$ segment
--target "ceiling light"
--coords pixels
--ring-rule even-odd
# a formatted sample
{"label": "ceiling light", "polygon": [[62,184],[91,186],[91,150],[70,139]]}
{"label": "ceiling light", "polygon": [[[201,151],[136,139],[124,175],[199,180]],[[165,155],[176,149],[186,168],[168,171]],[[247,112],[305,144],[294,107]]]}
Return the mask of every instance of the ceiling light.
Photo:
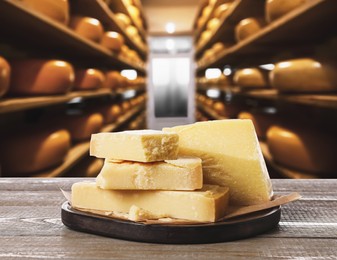
{"label": "ceiling light", "polygon": [[174,23],[170,22],[169,22],[165,25],[165,29],[167,33],[171,34],[175,32],[176,27]]}

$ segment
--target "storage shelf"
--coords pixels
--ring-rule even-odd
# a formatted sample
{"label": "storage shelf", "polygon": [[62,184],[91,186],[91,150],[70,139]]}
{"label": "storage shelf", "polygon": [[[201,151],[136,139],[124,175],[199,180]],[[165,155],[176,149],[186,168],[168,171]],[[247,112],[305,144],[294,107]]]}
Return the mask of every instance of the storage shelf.
{"label": "storage shelf", "polygon": [[227,117],[219,115],[214,111],[211,109],[198,102],[197,101],[197,106],[198,110],[202,111],[205,115],[206,114],[212,118],[212,119],[217,120],[228,119]]}
{"label": "storage shelf", "polygon": [[2,14],[0,17],[0,31],[2,38],[11,41],[12,45],[16,46],[21,44],[21,48],[39,52],[40,53],[48,53],[50,57],[61,57],[68,60],[74,59],[81,62],[89,66],[95,66],[100,67],[105,66],[112,69],[135,69],[145,75],[145,68],[116,55],[107,49],[100,45],[84,38],[80,36],[64,25],[56,22],[43,15],[27,9],[14,0],[0,1],[0,9]]}
{"label": "storage shelf", "polygon": [[119,12],[127,14],[130,18],[132,22],[132,23],[138,30],[139,34],[145,43],[146,43],[147,39],[146,38],[146,32],[136,24],[133,18],[130,14],[122,0],[113,0],[115,1],[111,1],[110,6],[112,7],[111,9],[115,11],[117,13]]}
{"label": "storage shelf", "polygon": [[[337,6],[334,1],[320,0],[312,0],[292,11],[268,25],[254,35],[242,41],[223,51],[213,59],[197,68],[198,72],[202,71],[209,67],[221,67],[227,64],[236,65],[244,64],[246,67],[248,64],[255,65],[267,62],[270,63],[277,52],[288,50],[295,50],[300,51],[304,44],[311,43],[320,43],[329,35],[336,33],[336,28],[332,24],[337,21],[336,13],[337,11]],[[223,30],[235,30],[230,28],[229,22],[225,21],[222,29],[216,32],[208,43],[197,51],[199,53],[210,47],[214,42],[227,35]],[[237,13],[240,8],[240,3],[246,2],[244,0],[237,2],[237,6],[228,17]]]}
{"label": "storage shelf", "polygon": [[203,10],[203,8],[207,6],[207,2],[206,1],[205,5],[200,5],[200,9],[198,10],[196,18],[194,24],[194,28],[195,32],[194,37],[194,42],[196,43],[197,40],[200,36],[202,32],[206,29],[207,23],[213,15],[215,8],[221,4],[223,2],[219,0],[217,0],[212,6],[212,10],[200,28],[197,28],[197,23],[198,19],[201,15]]}
{"label": "storage shelf", "polygon": [[257,0],[253,1],[249,0],[235,0],[227,12],[220,21],[220,24],[218,28],[214,30],[211,36],[208,41],[207,41],[196,50],[196,55],[197,57],[201,56],[202,52],[209,48],[215,43],[219,41],[223,41],[224,39],[234,41],[234,28],[236,24],[240,22],[240,20],[247,17],[256,16],[261,16],[263,13],[265,2],[264,0]]}
{"label": "storage shelf", "polygon": [[116,19],[114,14],[106,4],[103,0],[71,0],[71,7],[73,12],[88,16],[93,17],[99,20],[104,26],[104,27],[122,34],[125,40],[125,43],[139,53],[143,60],[146,60],[147,55],[147,51],[133,41],[131,37],[127,34],[125,30],[118,20]]}
{"label": "storage shelf", "polygon": [[234,88],[235,89],[231,90],[232,94],[246,98],[253,98],[261,100],[267,100],[272,101],[275,103],[290,104],[307,105],[322,108],[337,109],[337,94],[326,95],[322,94],[279,94],[276,89],[256,90],[244,92]]}
{"label": "storage shelf", "polygon": [[[85,156],[89,154],[90,141],[86,141],[88,142],[83,142],[75,145],[71,148],[62,165],[52,170],[46,171],[42,173],[32,176],[33,177],[59,177],[63,176],[76,164]],[[101,132],[111,132],[117,129],[127,122],[144,108],[144,104],[141,104],[124,115],[119,118],[115,123],[107,125],[103,127]]]}
{"label": "storage shelf", "polygon": [[115,94],[109,89],[100,89],[93,91],[81,91],[71,92],[67,94],[63,95],[48,96],[28,97],[20,97],[6,98],[0,99],[0,114],[5,113],[25,110],[35,108],[49,106],[68,102],[75,98],[95,98],[103,96],[114,96]]}

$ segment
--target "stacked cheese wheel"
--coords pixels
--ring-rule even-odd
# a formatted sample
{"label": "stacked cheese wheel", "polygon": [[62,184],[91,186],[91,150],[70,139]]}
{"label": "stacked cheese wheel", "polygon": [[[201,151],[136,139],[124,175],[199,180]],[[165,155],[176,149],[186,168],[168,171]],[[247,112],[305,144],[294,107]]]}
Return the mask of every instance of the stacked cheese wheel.
{"label": "stacked cheese wheel", "polygon": [[277,89],[281,92],[309,93],[312,92],[320,93],[337,92],[337,77],[336,73],[337,69],[337,63],[326,59],[312,58],[300,58],[298,59],[288,60],[277,63],[269,75],[271,86]]}
{"label": "stacked cheese wheel", "polygon": [[200,30],[206,23],[206,30],[203,31],[200,36],[196,45],[197,47],[198,48],[204,45],[221,25],[222,21],[230,9],[232,3],[231,2],[233,1],[223,1],[226,2],[220,5],[216,7],[215,8],[216,1],[209,1],[208,5],[205,6],[202,11],[200,16],[197,21],[197,28]]}
{"label": "stacked cheese wheel", "polygon": [[10,83],[10,79],[11,69],[9,64],[7,61],[7,60],[0,56],[0,97],[4,96],[7,92],[9,88]]}
{"label": "stacked cheese wheel", "polygon": [[63,162],[70,148],[71,142],[70,133],[64,129],[38,129],[27,130],[15,133],[6,133],[6,138],[2,138],[1,143],[0,158],[0,162],[2,169],[2,174],[5,176],[26,176],[58,166]]}
{"label": "stacked cheese wheel", "polygon": [[34,59],[14,60],[10,61],[11,69],[11,75],[10,86],[8,89],[9,81],[9,67],[1,57],[0,59],[0,68],[3,72],[0,79],[0,95],[4,95],[7,90],[12,95],[48,95],[65,94],[71,90],[94,90],[103,87],[106,81],[107,81],[103,71],[95,68],[74,68],[69,62],[61,60]]}
{"label": "stacked cheese wheel", "polygon": [[267,72],[262,70],[258,68],[244,68],[242,69],[238,69],[235,73],[233,79],[233,81],[237,87],[238,85],[241,89],[242,90],[261,89],[268,87],[269,83],[268,82],[268,76]]}
{"label": "stacked cheese wheel", "polygon": [[337,152],[337,142],[334,134],[322,132],[323,131],[312,127],[308,127],[291,124],[284,125],[286,124],[280,124],[278,125],[274,125],[269,128],[267,132],[267,141],[268,147],[274,161],[284,167],[287,168],[305,173],[313,174],[317,176],[327,177],[332,176],[337,170],[336,154]]}
{"label": "stacked cheese wheel", "polygon": [[[90,154],[106,160],[95,182],[85,182],[75,183],[72,187],[72,207],[79,209],[114,216],[118,213],[123,216],[135,221],[145,221],[149,219],[171,218],[202,222],[214,222],[225,215],[228,202],[234,205],[250,205],[262,203],[270,200],[272,193],[271,185],[256,137],[252,123],[248,120],[218,120],[220,121],[205,122],[171,128],[166,128],[162,131],[144,130],[119,132],[115,133],[102,133],[93,135],[90,144]],[[238,145],[246,149],[236,149]],[[134,149],[124,149],[131,146]]]}

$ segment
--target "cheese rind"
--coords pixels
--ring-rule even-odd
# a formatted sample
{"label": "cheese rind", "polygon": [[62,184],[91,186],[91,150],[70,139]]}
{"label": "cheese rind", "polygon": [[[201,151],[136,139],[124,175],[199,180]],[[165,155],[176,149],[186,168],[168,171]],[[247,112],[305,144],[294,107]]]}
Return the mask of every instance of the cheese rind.
{"label": "cheese rind", "polygon": [[257,138],[253,124],[250,120],[219,120],[204,122],[199,122],[194,124],[163,129],[164,132],[173,132],[179,134],[179,155],[183,156],[185,155],[201,157],[203,166],[204,183],[215,184],[229,187],[230,191],[230,199],[232,204],[246,205],[259,204],[270,200],[272,193],[271,183]]}
{"label": "cheese rind", "polygon": [[300,59],[296,59],[284,61],[279,63],[275,64],[275,68],[269,74],[270,78],[270,82],[272,86],[282,92],[301,92],[305,93],[316,92],[332,92],[337,90],[337,79],[336,70],[337,66],[335,62],[331,62],[321,61],[317,59],[309,58],[304,58]]}
{"label": "cheese rind", "polygon": [[70,135],[68,131],[62,129],[57,131],[44,130],[22,133],[9,136],[1,141],[0,160],[2,166],[3,176],[22,176],[47,169],[61,164],[70,149],[71,143]]}
{"label": "cheese rind", "polygon": [[20,95],[46,95],[63,94],[70,90],[74,81],[74,70],[71,64],[67,62],[59,60],[28,59],[26,60],[17,60],[11,62],[12,69],[9,93]]}
{"label": "cheese rind", "polygon": [[194,190],[202,188],[203,180],[201,160],[200,158],[192,157],[187,157],[185,158],[179,158],[176,160],[169,160],[161,162],[147,163],[124,161],[119,162],[106,160],[100,173],[96,179],[96,183],[100,188],[105,189],[154,190]]}
{"label": "cheese rind", "polygon": [[141,162],[150,162],[177,159],[178,147],[178,135],[173,133],[165,133],[161,131],[147,130],[135,130],[131,131],[127,131],[111,133],[105,133],[93,134],[91,138],[90,149],[90,155],[100,158],[105,158],[127,160]]}
{"label": "cheese rind", "polygon": [[239,69],[235,74],[233,80],[235,84],[241,87],[248,88],[263,88],[268,86],[267,75],[259,69],[257,68],[246,68],[242,69]]}
{"label": "cheese rind", "polygon": [[0,56],[0,97],[2,97],[8,90],[10,81],[11,69],[9,64],[5,59]]}
{"label": "cheese rind", "polygon": [[328,175],[337,171],[337,163],[336,159],[337,149],[337,141],[334,135],[322,132],[322,129],[316,130],[305,127],[294,126],[286,127],[274,125],[269,128],[267,134],[267,142],[269,150],[273,158],[273,160],[282,165],[296,170],[323,175]]}
{"label": "cheese rind", "polygon": [[213,222],[224,216],[228,203],[228,188],[214,185],[205,185],[202,190],[194,191],[156,191],[108,190],[100,189],[95,182],[79,182],[72,185],[72,206],[76,208],[121,213],[129,213],[131,208],[135,206],[142,209],[152,215],[159,216],[165,216],[173,218],[205,222]]}
{"label": "cheese rind", "polygon": [[264,20],[261,18],[255,17],[252,17],[248,18],[241,20],[235,28],[235,35],[236,39],[238,42],[250,37],[255,34],[263,28],[265,24]]}

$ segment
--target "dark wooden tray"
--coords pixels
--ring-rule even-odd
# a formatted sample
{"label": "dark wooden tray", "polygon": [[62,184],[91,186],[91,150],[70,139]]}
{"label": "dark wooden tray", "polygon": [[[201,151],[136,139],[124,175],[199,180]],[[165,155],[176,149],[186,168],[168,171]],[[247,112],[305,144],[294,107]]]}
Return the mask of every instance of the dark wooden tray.
{"label": "dark wooden tray", "polygon": [[263,233],[276,227],[280,220],[281,212],[281,208],[277,207],[234,219],[217,222],[216,223],[179,225],[155,224],[146,224],[106,217],[76,210],[71,207],[67,201],[62,206],[62,213],[61,211],[62,222],[68,227],[75,230],[93,234],[133,241],[170,244],[187,244],[212,243],[230,241],[251,237]]}

